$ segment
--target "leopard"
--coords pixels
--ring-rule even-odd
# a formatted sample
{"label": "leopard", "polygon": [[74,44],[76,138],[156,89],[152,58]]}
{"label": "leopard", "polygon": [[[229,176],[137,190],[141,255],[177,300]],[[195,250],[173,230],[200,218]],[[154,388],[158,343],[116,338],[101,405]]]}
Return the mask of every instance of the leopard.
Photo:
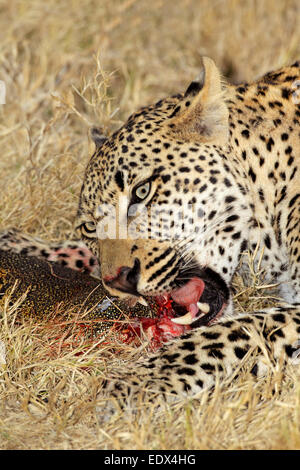
{"label": "leopard", "polygon": [[[300,61],[266,74],[254,82],[233,85],[226,82],[212,59],[203,56],[200,75],[190,83],[185,92],[165,98],[132,114],[121,128],[107,137],[99,127],[90,130],[96,148],[86,168],[81,191],[76,222],[83,240],[100,261],[103,282],[111,294],[126,298],[168,296],[178,307],[178,316],[172,321],[190,326],[190,331],[164,345],[158,352],[113,371],[113,378],[104,380],[101,393],[123,407],[141,394],[162,396],[166,399],[194,397],[220,380],[235,374],[241,363],[253,360],[251,372],[256,377],[266,374],[271,364],[288,363],[298,356],[300,325],[300,103],[299,97]],[[241,260],[246,250],[257,250],[257,263],[266,273],[266,281],[277,285],[280,302],[274,307],[246,313],[235,311],[232,300],[232,279],[237,270],[245,268]]]}
{"label": "leopard", "polygon": [[[80,194],[76,223],[82,241],[98,261],[104,285],[110,294],[133,302],[141,298],[157,297],[171,300],[176,314],[172,321],[189,329],[181,337],[171,340],[155,352],[134,362],[124,364],[102,380],[99,395],[108,398],[112,410],[134,404],[141,395],[162,398],[166,401],[195,398],[205,390],[213,389],[217,381],[235,377],[243,364],[250,363],[252,376],[260,377],[277,364],[297,363],[300,327],[300,151],[300,101],[299,97],[300,61],[268,73],[251,83],[230,84],[223,77],[212,59],[203,56],[201,71],[185,91],[162,99],[133,113],[119,129],[106,136],[99,126],[90,130],[96,148],[86,167]],[[264,270],[266,280],[278,288],[278,305],[265,309],[255,309],[247,314],[234,308],[232,281],[235,273],[246,269],[243,256],[247,250],[256,250],[255,266]]]}

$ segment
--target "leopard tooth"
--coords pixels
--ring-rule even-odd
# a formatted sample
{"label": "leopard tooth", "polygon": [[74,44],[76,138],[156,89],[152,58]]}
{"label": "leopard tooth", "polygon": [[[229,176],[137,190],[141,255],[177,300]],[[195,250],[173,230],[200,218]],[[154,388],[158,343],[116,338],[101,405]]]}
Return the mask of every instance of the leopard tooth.
{"label": "leopard tooth", "polygon": [[205,316],[207,314],[203,312],[201,314],[197,316],[197,320]]}
{"label": "leopard tooth", "polygon": [[210,311],[210,307],[208,303],[197,302],[197,305],[199,309],[200,310],[206,314],[207,313]]}
{"label": "leopard tooth", "polygon": [[177,324],[182,325],[188,325],[192,323],[195,320],[194,317],[191,312],[187,312],[186,314],[180,317],[176,318],[172,318],[171,321]]}
{"label": "leopard tooth", "polygon": [[147,302],[143,297],[139,297],[138,302],[139,303],[144,306],[147,307],[148,307],[148,303]]}

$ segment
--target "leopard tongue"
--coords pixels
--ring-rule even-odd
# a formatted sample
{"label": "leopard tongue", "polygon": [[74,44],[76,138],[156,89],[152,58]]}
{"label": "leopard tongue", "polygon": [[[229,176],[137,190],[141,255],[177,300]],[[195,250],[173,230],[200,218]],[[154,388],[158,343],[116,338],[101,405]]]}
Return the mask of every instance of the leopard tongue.
{"label": "leopard tongue", "polygon": [[171,319],[173,322],[182,325],[188,325],[195,321],[196,318],[199,317],[198,313],[200,307],[200,310],[207,313],[209,306],[201,308],[202,305],[199,301],[205,287],[205,282],[201,279],[196,277],[193,278],[186,284],[180,288],[173,291],[171,294],[172,299],[178,304],[187,308],[188,312],[186,315],[176,318]]}
{"label": "leopard tongue", "polygon": [[198,303],[206,285],[203,280],[199,278],[195,277],[188,281],[185,285],[171,292],[171,297],[178,305],[185,306],[188,310],[190,305],[194,305],[197,306],[197,301]]}

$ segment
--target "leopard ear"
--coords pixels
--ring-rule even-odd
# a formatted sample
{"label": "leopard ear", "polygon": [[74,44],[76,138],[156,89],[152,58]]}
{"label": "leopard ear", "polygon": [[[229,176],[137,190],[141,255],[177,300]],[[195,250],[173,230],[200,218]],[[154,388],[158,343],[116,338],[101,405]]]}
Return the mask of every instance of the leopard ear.
{"label": "leopard ear", "polygon": [[101,129],[96,127],[92,127],[90,130],[90,135],[94,143],[95,143],[96,149],[99,149],[104,143],[107,139],[108,138],[104,135],[103,134]]}
{"label": "leopard ear", "polygon": [[220,74],[214,62],[206,57],[202,58],[203,65],[202,69],[196,80],[191,83],[187,89],[183,98],[175,110],[168,124],[177,138],[187,141],[194,141],[207,143],[224,144],[228,142],[228,109],[225,103],[224,96],[224,91],[222,90]]}

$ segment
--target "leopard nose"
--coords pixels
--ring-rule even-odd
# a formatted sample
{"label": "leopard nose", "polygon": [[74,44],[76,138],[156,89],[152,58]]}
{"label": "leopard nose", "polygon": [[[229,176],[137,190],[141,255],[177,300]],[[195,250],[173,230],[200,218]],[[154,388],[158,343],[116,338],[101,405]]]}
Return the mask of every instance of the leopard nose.
{"label": "leopard nose", "polygon": [[107,286],[132,295],[138,295],[137,288],[140,272],[140,262],[136,257],[133,268],[127,266],[123,266],[118,269],[118,275],[112,278],[105,278],[104,281]]}

